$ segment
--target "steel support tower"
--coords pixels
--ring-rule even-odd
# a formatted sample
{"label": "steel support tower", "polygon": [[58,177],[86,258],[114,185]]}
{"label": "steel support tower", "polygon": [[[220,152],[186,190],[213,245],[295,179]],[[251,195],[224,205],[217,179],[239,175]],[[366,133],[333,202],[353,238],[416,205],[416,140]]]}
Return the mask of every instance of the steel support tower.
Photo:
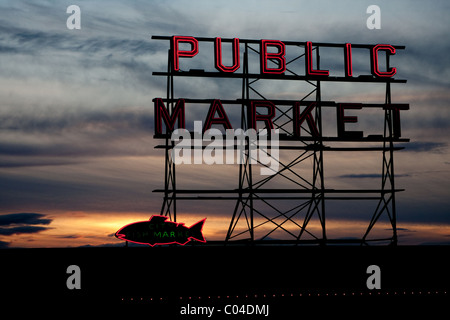
{"label": "steel support tower", "polygon": [[[275,103],[278,114],[273,121],[275,129],[280,131],[280,147],[279,170],[272,175],[263,177],[254,173],[254,165],[251,161],[250,147],[247,142],[237,180],[237,187],[233,189],[207,190],[201,189],[177,189],[176,180],[176,167],[170,151],[174,146],[169,133],[154,138],[165,138],[165,144],[155,146],[165,150],[165,172],[164,189],[153,190],[164,194],[161,215],[165,215],[175,222],[177,218],[177,200],[229,200],[235,202],[225,239],[221,243],[226,245],[241,244],[316,244],[323,245],[336,243],[365,245],[376,242],[397,245],[397,217],[395,201],[395,194],[404,190],[395,188],[394,162],[394,151],[404,148],[394,145],[395,142],[406,142],[410,140],[402,138],[394,130],[395,112],[391,107],[391,83],[403,83],[407,81],[390,78],[362,77],[308,77],[301,75],[290,69],[290,64],[306,58],[304,53],[286,62],[286,73],[282,75],[262,75],[249,72],[249,54],[260,54],[257,40],[240,40],[244,47],[244,53],[242,63],[242,72],[234,73],[207,72],[203,70],[174,71],[172,50],[168,51],[168,72],[153,72],[153,76],[167,76],[167,96],[164,101],[171,115],[177,100],[174,96],[174,77],[224,77],[242,79],[242,98],[225,102],[240,105],[241,109],[241,129],[248,130],[247,109],[251,100],[269,100]],[[335,104],[321,100],[321,85],[322,81],[334,81],[376,83],[385,83],[385,104],[372,104],[371,107],[384,109],[384,131],[382,136],[352,137],[345,140],[324,136],[322,126],[322,110],[329,107],[336,108]],[[338,189],[326,187],[324,167],[325,154],[333,151],[351,153],[355,151],[362,152],[370,152],[382,155],[380,189]],[[314,120],[318,130],[318,136],[307,135],[301,138],[294,137],[289,129],[293,121],[293,101],[268,99],[263,92],[255,87],[257,83],[267,79],[272,80],[301,81],[310,85],[311,90],[297,101],[315,101]],[[330,238],[327,234],[326,213],[333,210],[327,207],[327,200],[359,201],[368,200],[375,204],[366,229],[359,238]],[[389,235],[380,237],[372,234],[375,226],[382,217],[389,222]],[[342,47],[342,45],[316,43],[313,48],[317,69],[320,69],[320,59],[319,48],[323,46]],[[369,142],[371,146],[328,146],[336,143],[357,142],[361,144]],[[210,103],[212,99],[184,99],[198,104]],[[291,42],[290,45],[306,48],[305,42]],[[311,133],[305,121],[300,128],[306,133]],[[170,40],[168,36],[152,36],[153,39]],[[197,38],[201,41],[213,42],[215,38]],[[361,45],[353,47],[370,49],[371,45]],[[386,68],[389,68],[389,55],[386,55]],[[394,46],[398,49],[404,49],[404,46]],[[256,160],[260,166],[268,166]],[[372,146],[376,142],[380,146]]]}

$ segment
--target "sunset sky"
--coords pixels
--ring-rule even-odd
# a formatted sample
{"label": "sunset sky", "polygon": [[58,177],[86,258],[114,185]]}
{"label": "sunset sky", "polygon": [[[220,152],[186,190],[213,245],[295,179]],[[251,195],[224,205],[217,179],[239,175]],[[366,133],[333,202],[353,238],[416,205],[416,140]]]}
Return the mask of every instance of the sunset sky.
{"label": "sunset sky", "polygon": [[[410,110],[401,113],[402,136],[412,140],[395,157],[396,186],[407,190],[397,195],[399,244],[450,244],[450,61],[448,54],[450,47],[450,5],[448,1],[218,1],[195,0],[183,1],[11,1],[0,2],[0,247],[62,247],[124,245],[112,235],[129,222],[146,220],[161,210],[162,195],[151,190],[163,188],[164,166],[164,151],[153,147],[163,141],[154,140],[153,107],[152,99],[165,96],[166,78],[151,76],[153,71],[166,71],[168,42],[150,39],[152,35],[188,35],[202,37],[293,40],[300,41],[406,45],[391,60],[398,72],[395,78],[409,80],[406,84],[392,84],[392,102],[410,104]],[[361,153],[349,158],[347,153],[326,154],[325,171],[328,187],[349,188],[380,186],[381,159]],[[234,202],[180,202],[177,219],[189,226],[202,218],[207,218],[203,232],[208,240],[223,240],[234,208]],[[194,185],[200,189],[223,187],[236,188],[238,166],[181,165],[177,172],[181,188]],[[241,94],[240,83],[223,83],[210,79],[180,80],[175,95],[182,97],[233,99]],[[329,233],[334,238],[359,236],[368,222],[355,214],[358,203],[348,206],[331,202],[326,206],[332,213],[328,218]],[[323,99],[344,102],[383,102],[384,87],[377,85],[337,84],[327,83],[322,86]],[[370,30],[366,27],[367,7],[376,3],[381,9],[381,30]],[[66,8],[73,3],[81,7],[81,30],[68,30]],[[352,130],[374,131],[383,124],[361,116],[361,123],[351,126]],[[279,99],[296,97],[288,85],[280,81],[275,89]],[[331,69],[335,64],[332,54],[323,53],[323,64]],[[369,62],[355,55],[355,64],[363,69],[369,67]]]}

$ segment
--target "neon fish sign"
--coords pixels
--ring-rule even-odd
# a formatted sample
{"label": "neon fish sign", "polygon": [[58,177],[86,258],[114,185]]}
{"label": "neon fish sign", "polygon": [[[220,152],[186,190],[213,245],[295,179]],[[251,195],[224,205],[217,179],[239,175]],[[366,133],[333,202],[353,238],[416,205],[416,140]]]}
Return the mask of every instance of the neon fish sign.
{"label": "neon fish sign", "polygon": [[201,220],[189,227],[185,227],[184,223],[179,223],[168,221],[166,221],[169,217],[154,215],[147,221],[141,221],[132,223],[125,226],[118,230],[115,234],[116,237],[122,240],[140,244],[147,244],[151,246],[159,245],[174,244],[184,245],[193,240],[205,243],[206,241],[202,233],[203,226],[206,219]]}

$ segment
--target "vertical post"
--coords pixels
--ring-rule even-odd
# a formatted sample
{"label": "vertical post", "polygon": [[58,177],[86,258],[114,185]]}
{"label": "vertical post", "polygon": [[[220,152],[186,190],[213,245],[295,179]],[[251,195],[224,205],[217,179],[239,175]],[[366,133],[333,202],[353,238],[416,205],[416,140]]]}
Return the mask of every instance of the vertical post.
{"label": "vertical post", "polygon": [[[246,139],[245,141],[245,150],[243,155],[237,154],[239,158],[239,171],[238,192],[238,196],[231,221],[230,223],[225,241],[230,241],[235,228],[243,212],[245,214],[248,198],[244,198],[244,185],[246,181],[249,188],[251,188],[251,180],[249,180],[249,174],[251,175],[250,163],[248,158],[249,154],[249,146]],[[249,89],[248,66],[248,44],[245,43],[244,59],[243,64],[242,96],[241,113],[241,127],[243,130],[247,130],[247,105],[249,101]],[[253,211],[253,200],[250,198],[250,225],[248,226],[250,235],[250,239],[253,243],[254,238]],[[248,193],[247,197],[252,197],[252,193]],[[240,152],[240,149],[236,148],[237,152]],[[249,218],[245,217],[246,221]]]}
{"label": "vertical post", "polygon": [[[390,182],[390,191],[391,201],[392,215],[388,215],[393,229],[392,245],[397,245],[397,235],[396,220],[395,187],[395,183],[394,160],[394,148],[393,121],[393,110],[390,108],[386,108],[385,115],[385,131],[386,129],[386,123],[388,127],[389,141],[389,170],[388,175]],[[388,80],[386,83],[386,92],[385,103],[386,105],[391,104],[391,84]],[[386,67],[388,71],[390,62],[390,55],[386,53]],[[386,131],[385,134],[386,137]]]}
{"label": "vertical post", "polygon": [[[245,162],[246,170],[243,171],[246,172],[247,186],[249,190],[248,196],[250,215],[250,226],[249,224],[250,241],[253,246],[254,242],[254,213],[253,192],[252,169],[252,161],[250,157],[251,153],[250,139],[246,136],[245,143],[245,149],[246,155]],[[249,130],[248,123],[248,103],[250,103],[249,89],[248,66],[248,45],[247,42],[245,46],[244,61],[244,83],[243,92],[246,95],[242,98],[247,102],[243,104],[243,108],[242,113],[243,116],[241,120],[243,120],[241,128],[245,130]]]}
{"label": "vertical post", "polygon": [[[173,215],[173,219],[172,221],[176,222],[177,220],[177,212],[176,201],[177,197],[176,188],[176,179],[175,164],[174,160],[171,155],[170,159],[171,163],[172,176],[172,191]],[[173,101],[174,97],[174,87],[173,64],[171,64],[170,69],[171,70],[170,75],[171,86],[170,99]],[[175,102],[172,101],[170,110],[171,114],[173,114],[175,107],[174,108]],[[172,150],[174,149],[174,141],[170,140],[171,144]],[[169,60],[174,61],[174,58]],[[172,51],[172,55],[174,54]]]}
{"label": "vertical post", "polygon": [[[391,245],[397,245],[396,211],[395,198],[395,191],[394,156],[393,112],[391,108],[385,108],[383,144],[382,175],[380,199],[367,229],[362,239],[362,244],[366,243],[366,238],[380,217],[383,213],[387,214],[392,227]],[[391,85],[389,81],[386,82],[385,105],[388,106],[391,102]],[[389,56],[387,53],[386,58],[386,67],[389,68]]]}
{"label": "vertical post", "polygon": [[[316,123],[318,124],[319,136],[319,140],[314,142],[319,150],[315,149],[314,152],[314,156],[316,159],[318,151],[319,155],[317,161],[317,165],[318,167],[314,169],[318,171],[319,176],[320,182],[320,199],[317,200],[321,202],[320,205],[320,212],[318,213],[322,228],[322,240],[324,245],[327,241],[326,230],[325,209],[324,184],[323,161],[323,147],[322,134],[321,99],[321,84],[319,80],[315,83],[317,84],[316,91],[316,100],[317,104],[316,111]],[[320,70],[320,59],[319,48],[317,45],[316,49],[316,53],[317,69]],[[315,194],[314,197],[318,197]],[[316,186],[314,183],[314,187]]]}
{"label": "vertical post", "polygon": [[[174,147],[174,143],[171,139],[169,131],[165,141],[165,167],[164,190],[164,198],[160,214],[168,216],[170,220],[176,222],[176,191],[175,168],[175,164],[172,158],[171,151]],[[174,104],[173,100],[174,96],[174,85],[173,66],[172,62],[173,53],[172,49],[168,49],[168,66],[167,87],[167,91],[166,93],[168,109],[171,115],[173,114],[174,108]]]}

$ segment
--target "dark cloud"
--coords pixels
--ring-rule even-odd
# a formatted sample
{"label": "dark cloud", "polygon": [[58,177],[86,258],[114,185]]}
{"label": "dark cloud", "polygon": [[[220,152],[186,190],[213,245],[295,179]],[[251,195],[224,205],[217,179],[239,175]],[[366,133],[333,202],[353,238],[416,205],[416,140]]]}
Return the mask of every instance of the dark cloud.
{"label": "dark cloud", "polygon": [[[81,161],[77,161],[66,159],[68,160],[60,159],[37,159],[33,160],[27,157],[27,159],[20,160],[16,158],[13,160],[0,160],[0,168],[11,168],[26,167],[49,166],[53,166],[72,165],[81,163]],[[1,150],[1,143],[0,148]]]}
{"label": "dark cloud", "polygon": [[51,223],[53,219],[44,219],[45,215],[37,213],[14,213],[12,214],[0,215],[0,227],[0,235],[5,236],[10,236],[16,234],[28,234],[37,233],[49,229],[48,227],[36,226],[37,225],[47,225]]}
{"label": "dark cloud", "polygon": [[44,219],[42,218],[46,216],[44,214],[34,213],[14,213],[12,214],[0,215],[0,226],[6,226],[16,224],[37,225],[42,224],[46,225],[50,224],[52,220],[50,219]]}
{"label": "dark cloud", "polygon": [[[413,230],[406,228],[397,227],[397,231],[408,232],[418,232],[415,230]],[[384,229],[389,231],[393,229]]]}
{"label": "dark cloud", "polygon": [[[7,156],[44,156],[49,157],[80,156],[129,155],[148,155],[152,148],[148,144],[144,147],[138,146],[133,142],[145,138],[150,139],[153,133],[153,116],[150,108],[146,109],[136,109],[104,112],[96,111],[67,114],[39,118],[32,115],[27,115],[5,118],[0,121],[0,129],[11,132],[17,132],[26,138],[10,141],[0,141],[0,155]],[[0,162],[0,167],[9,167],[22,166],[20,162],[30,163],[28,158],[12,164],[7,158]],[[67,160],[59,159],[53,159],[48,163],[55,164],[67,164]],[[26,136],[37,134],[46,139],[38,139],[30,141]],[[42,160],[35,165],[43,165]],[[74,163],[73,159],[68,161]]]}
{"label": "dark cloud", "polygon": [[50,228],[35,226],[19,226],[21,227],[0,228],[0,235],[7,236],[13,235],[16,234],[24,234],[37,233],[46,230]]}
{"label": "dark cloud", "polygon": [[157,49],[155,43],[150,41],[151,37],[149,35],[147,40],[126,39],[118,38],[113,35],[109,36],[99,36],[91,38],[79,37],[75,37],[71,33],[64,32],[38,31],[12,26],[0,26],[0,32],[6,36],[1,40],[9,44],[0,46],[0,52],[11,53],[19,52],[22,54],[39,54],[40,52],[57,51],[66,51],[90,54],[102,52],[105,53],[128,51],[134,55],[132,56],[147,55]]}
{"label": "dark cloud", "polygon": [[411,142],[401,145],[405,147],[404,151],[417,152],[425,152],[442,153],[443,149],[447,148],[448,144],[446,143],[441,142],[423,141],[418,141],[414,142]]}
{"label": "dark cloud", "polygon": [[381,178],[381,174],[379,174],[373,173],[375,174],[352,174],[340,175],[339,178]]}
{"label": "dark cloud", "polygon": [[10,242],[2,241],[0,241],[0,249],[6,248],[9,247]]}
{"label": "dark cloud", "polygon": [[[150,191],[159,187],[161,183],[151,181],[162,179],[163,175],[157,171],[150,171],[152,175],[156,177],[147,179],[150,167],[144,168],[136,175],[133,169],[128,170],[118,163],[111,164],[106,161],[102,161],[97,164],[93,163],[94,167],[85,172],[82,165],[72,167],[67,171],[65,167],[53,168],[53,172],[59,172],[58,177],[44,176],[38,177],[33,175],[17,174],[3,174],[0,180],[0,190],[2,207],[8,210],[14,210],[18,208],[31,211],[37,208],[42,211],[49,209],[57,209],[63,211],[89,211],[114,212],[118,211],[125,212],[147,212],[151,210],[160,211],[160,195]],[[52,171],[51,166],[44,169]],[[34,171],[34,168],[26,168],[27,170]],[[120,173],[124,175],[118,181]],[[65,179],[59,179],[62,175]],[[103,165],[106,172],[101,168]]]}
{"label": "dark cloud", "polygon": [[[371,173],[367,174],[349,174],[337,176],[340,178],[353,178],[357,179],[366,178],[376,178],[378,179],[382,177],[382,175],[377,173]],[[394,176],[399,177],[407,177],[410,175],[408,174],[397,174]]]}
{"label": "dark cloud", "polygon": [[66,239],[77,239],[82,237],[82,236],[74,234],[75,235],[69,235],[57,236],[57,238]]}
{"label": "dark cloud", "polygon": [[62,112],[58,115],[47,114],[42,117],[32,113],[25,115],[16,115],[6,118],[0,119],[0,129],[28,133],[37,133],[60,134],[64,132],[84,132],[95,129],[105,131],[120,130],[122,134],[131,131],[144,131],[150,134],[153,130],[153,118],[151,108],[146,109],[135,109],[115,111],[90,111],[74,113],[72,112]]}

